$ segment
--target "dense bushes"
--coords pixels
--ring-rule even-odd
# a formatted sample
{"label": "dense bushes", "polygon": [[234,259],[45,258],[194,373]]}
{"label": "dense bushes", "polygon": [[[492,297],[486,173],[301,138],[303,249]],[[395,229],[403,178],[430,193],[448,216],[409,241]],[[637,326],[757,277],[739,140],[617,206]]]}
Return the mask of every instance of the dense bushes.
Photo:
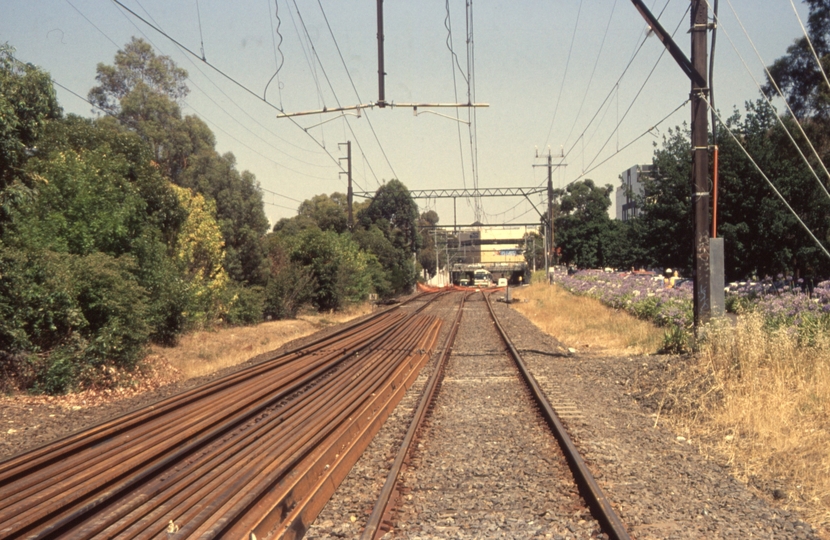
{"label": "dense bushes", "polygon": [[136,264],[131,256],[114,257],[98,252],[83,256],[47,251],[22,251],[7,247],[0,257],[0,349],[3,356],[4,384],[20,385],[52,393],[62,392],[97,379],[97,373],[111,367],[131,369],[140,357],[151,331],[148,321],[147,293],[135,277]]}
{"label": "dense bushes", "polygon": [[187,94],[186,73],[165,57],[157,57],[147,43],[135,39],[116,55],[115,66],[98,65],[98,85],[89,97],[111,115],[94,120],[61,115],[48,74],[15,60],[9,47],[0,45],[0,367],[0,392],[21,389],[52,393],[109,383],[133,370],[150,341],[171,346],[184,331],[220,324],[254,324],[266,318],[294,317],[305,304],[323,310],[339,309],[376,293],[385,296],[405,291],[415,282],[411,256],[418,243],[412,219],[418,212],[405,187],[394,179],[383,186],[374,200],[355,207],[361,224],[356,232],[349,231],[344,194],[319,195],[301,204],[297,217],[282,221],[269,235],[258,184],[252,173],[237,170],[233,154],[218,155],[212,131],[195,116],[182,117],[177,100]]}

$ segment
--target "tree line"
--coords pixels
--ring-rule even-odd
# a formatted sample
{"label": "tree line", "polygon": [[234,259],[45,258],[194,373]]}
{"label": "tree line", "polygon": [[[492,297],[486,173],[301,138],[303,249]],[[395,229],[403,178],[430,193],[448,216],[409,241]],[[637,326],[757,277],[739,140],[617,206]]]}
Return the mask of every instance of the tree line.
{"label": "tree line", "polygon": [[413,254],[421,241],[415,226],[418,211],[405,186],[395,179],[382,185],[375,198],[358,205],[357,225],[348,229],[344,194],[321,195],[301,203],[297,217],[282,220],[270,231],[257,179],[249,171],[238,171],[234,155],[217,153],[213,131],[197,116],[183,115],[179,103],[188,95],[187,73],[168,57],[157,55],[146,41],[135,38],[116,54],[113,64],[98,64],[96,84],[87,97],[103,114],[93,120],[62,112],[49,75],[35,66],[18,62],[10,45],[0,45],[0,367],[2,388],[54,393],[111,381],[115,373],[127,373],[137,365],[150,342],[172,345],[183,332],[219,324],[252,324],[267,318],[293,317],[305,305],[327,311],[366,299],[371,292],[385,297],[408,290],[415,282]]}
{"label": "tree line", "polygon": [[[830,159],[830,89],[815,61],[806,38],[798,38],[770,67],[764,92],[770,100],[778,97],[776,86],[782,90],[795,116],[774,111],[763,97],[734,110],[716,132],[719,149],[718,236],[724,238],[726,279],[730,281],[765,276],[789,275],[806,279],[830,278],[830,260],[788,210],[729,133],[727,126],[822,244],[830,247],[830,199],[825,191],[830,182],[823,165]],[[554,224],[562,262],[583,267],[642,267],[679,269],[689,276],[693,267],[691,199],[692,195],[690,135],[686,125],[670,130],[659,147],[655,144],[652,173],[643,180],[644,194],[636,198],[641,215],[624,222],[607,217],[613,191],[612,185],[597,185],[590,179],[578,181],[555,193]],[[808,34],[825,71],[830,71],[830,1],[809,0]],[[817,159],[795,122],[799,122],[821,160]],[[799,148],[818,175],[818,180],[799,154]],[[784,126],[793,134],[797,148],[787,136]]]}

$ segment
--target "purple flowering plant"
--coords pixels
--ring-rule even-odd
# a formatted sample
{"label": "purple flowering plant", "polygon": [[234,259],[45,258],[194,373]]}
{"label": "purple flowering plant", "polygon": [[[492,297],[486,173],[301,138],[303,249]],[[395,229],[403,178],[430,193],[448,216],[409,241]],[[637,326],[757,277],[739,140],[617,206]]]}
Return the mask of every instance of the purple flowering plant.
{"label": "purple flowering plant", "polygon": [[[693,286],[691,280],[681,282],[673,288],[666,288],[661,276],[647,275],[632,273],[610,273],[599,270],[581,270],[571,275],[556,274],[555,282],[573,293],[592,297],[613,308],[625,310],[633,315],[667,328],[667,339],[678,341],[683,334],[689,335],[693,326]],[[811,291],[802,280],[794,280],[792,276],[779,275],[776,279],[768,277],[763,280],[731,283],[726,290],[726,306],[728,311],[739,313],[750,311],[757,311],[763,314],[769,330],[783,329],[796,333],[808,343],[813,341],[819,333],[830,333],[830,281],[819,282]]]}

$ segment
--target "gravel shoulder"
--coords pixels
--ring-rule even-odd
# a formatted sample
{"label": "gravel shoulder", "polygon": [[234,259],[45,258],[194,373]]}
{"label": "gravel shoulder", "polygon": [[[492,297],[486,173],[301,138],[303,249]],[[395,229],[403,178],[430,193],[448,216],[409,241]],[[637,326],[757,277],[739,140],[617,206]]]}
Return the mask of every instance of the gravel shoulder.
{"label": "gravel shoulder", "polygon": [[569,403],[577,413],[562,418],[572,437],[631,534],[638,539],[749,538],[813,539],[818,537],[810,526],[792,513],[776,507],[730,476],[728,469],[702,456],[694,442],[677,437],[663,425],[656,412],[644,407],[635,397],[649,394],[649,389],[640,387],[641,381],[660,379],[640,377],[642,373],[659,368],[666,359],[654,356],[614,357],[566,353],[567,349],[553,338],[542,333],[530,321],[506,305],[497,303],[496,311],[534,375],[552,402]]}

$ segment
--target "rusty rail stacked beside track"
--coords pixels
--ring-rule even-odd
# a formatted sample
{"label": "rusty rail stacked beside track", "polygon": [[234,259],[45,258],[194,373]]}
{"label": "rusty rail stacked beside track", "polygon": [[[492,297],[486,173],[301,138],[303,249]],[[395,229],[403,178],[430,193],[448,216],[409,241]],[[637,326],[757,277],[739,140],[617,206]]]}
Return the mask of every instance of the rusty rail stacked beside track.
{"label": "rusty rail stacked beside track", "polygon": [[300,538],[430,357],[442,323],[434,317],[392,310],[330,336],[181,395],[0,463],[0,538],[150,538],[165,534],[170,537],[239,538]]}

